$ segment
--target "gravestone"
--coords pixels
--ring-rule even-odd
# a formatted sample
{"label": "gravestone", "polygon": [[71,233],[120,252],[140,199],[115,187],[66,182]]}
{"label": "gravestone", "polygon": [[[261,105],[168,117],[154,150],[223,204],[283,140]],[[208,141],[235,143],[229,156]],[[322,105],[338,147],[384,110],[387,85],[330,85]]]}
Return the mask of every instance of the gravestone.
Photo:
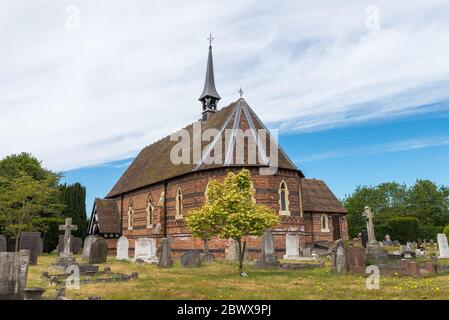
{"label": "gravestone", "polygon": [[107,244],[104,238],[100,237],[99,237],[92,243],[90,251],[89,259],[89,263],[92,264],[98,264],[105,263],[107,259],[107,255],[108,249]]}
{"label": "gravestone", "polygon": [[[79,254],[82,248],[82,239],[78,237],[71,236],[70,239],[70,252],[74,254]],[[59,235],[58,249],[58,253],[59,253],[63,252],[64,248],[64,235]]]}
{"label": "gravestone", "polygon": [[129,260],[129,243],[128,239],[124,236],[122,236],[118,239],[117,244],[117,249],[116,260]]}
{"label": "gravestone", "polygon": [[171,255],[171,249],[169,241],[166,237],[161,240],[160,249],[160,253],[159,258],[158,267],[167,268],[168,268],[172,267],[173,263]]}
{"label": "gravestone", "polygon": [[348,268],[350,273],[365,273],[366,257],[366,252],[364,248],[356,246],[350,246],[347,250],[347,258]]}
{"label": "gravestone", "polygon": [[285,238],[286,242],[286,253],[283,258],[286,260],[300,260],[299,251],[298,239],[296,234],[290,233],[288,234],[287,234]]}
{"label": "gravestone", "polygon": [[211,263],[215,261],[215,256],[213,254],[209,253],[202,253],[201,255],[202,263]]}
{"label": "gravestone", "polygon": [[273,235],[270,231],[266,231],[262,237],[261,242],[261,257],[256,262],[256,266],[259,267],[267,267],[280,266],[280,262],[278,260],[276,255],[275,254],[274,239]]}
{"label": "gravestone", "polygon": [[0,252],[7,252],[7,240],[5,236],[4,235],[0,235]]}
{"label": "gravestone", "polygon": [[388,251],[380,246],[378,241],[376,239],[374,230],[373,217],[373,212],[369,206],[365,206],[364,211],[362,215],[366,220],[366,225],[368,236],[368,241],[366,244],[367,257],[373,261],[376,264],[386,263],[388,259]]}
{"label": "gravestone", "polygon": [[363,247],[366,248],[368,241],[368,234],[366,230],[364,228],[361,232],[361,242]]}
{"label": "gravestone", "polygon": [[156,249],[156,239],[150,238],[139,238],[135,240],[135,244],[134,263],[138,260],[142,260],[143,262],[152,263],[157,263],[158,261]]}
{"label": "gravestone", "polygon": [[44,245],[43,242],[43,238],[40,238],[39,241],[39,250],[38,254],[39,256],[43,254]]}
{"label": "gravestone", "polygon": [[437,234],[437,238],[439,251],[439,258],[449,258],[449,250],[448,241],[446,235],[443,233],[439,233],[441,234]]}
{"label": "gravestone", "polygon": [[181,254],[181,263],[183,267],[200,267],[202,263],[201,251],[190,251],[189,252],[185,252]]}
{"label": "gravestone", "polygon": [[30,254],[30,250],[21,250],[18,252],[0,252],[0,300],[16,300],[24,298],[24,290],[26,287]]}
{"label": "gravestone", "polygon": [[7,241],[7,252],[15,252],[16,240],[15,238],[8,238]]}
{"label": "gravestone", "polygon": [[229,261],[237,261],[239,260],[238,256],[238,252],[237,243],[234,239],[230,238],[228,241],[228,247],[226,250],[226,254],[225,259]]}
{"label": "gravestone", "polygon": [[89,260],[90,252],[92,243],[97,239],[97,236],[91,235],[90,235],[85,238],[82,254],[82,260],[86,262],[90,261]]}
{"label": "gravestone", "polygon": [[76,264],[76,260],[73,255],[71,251],[71,241],[72,237],[71,234],[72,230],[77,230],[77,226],[72,224],[72,218],[65,218],[65,225],[59,225],[59,230],[64,232],[63,241],[58,246],[60,250],[62,244],[62,251],[60,251],[56,263],[53,265],[57,268],[65,268],[73,264]]}
{"label": "gravestone", "polygon": [[332,260],[332,273],[346,273],[347,271],[346,250],[344,246],[344,244],[342,240],[338,240],[336,244],[336,246],[333,251]]}
{"label": "gravestone", "polygon": [[29,264],[32,265],[36,265],[39,253],[39,245],[41,237],[41,233],[39,232],[21,232],[19,244],[19,250],[30,250],[30,257]]}

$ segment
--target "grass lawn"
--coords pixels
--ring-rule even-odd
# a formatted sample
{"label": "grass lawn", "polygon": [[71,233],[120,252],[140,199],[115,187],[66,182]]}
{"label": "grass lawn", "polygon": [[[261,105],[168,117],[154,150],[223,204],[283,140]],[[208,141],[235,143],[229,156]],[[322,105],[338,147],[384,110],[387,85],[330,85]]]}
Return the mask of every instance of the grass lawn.
{"label": "grass lawn", "polygon": [[[427,276],[422,278],[402,277],[381,277],[379,290],[368,290],[365,286],[366,278],[362,276],[348,275],[331,275],[330,266],[326,261],[326,267],[321,269],[299,270],[256,269],[251,266],[245,267],[250,276],[245,278],[239,277],[237,264],[229,262],[217,262],[197,268],[183,268],[177,260],[173,269],[160,269],[154,265],[115,261],[114,257],[108,257],[108,263],[100,266],[100,271],[107,265],[115,272],[129,274],[134,271],[139,272],[139,279],[130,281],[109,283],[81,284],[80,290],[66,290],[66,296],[72,299],[85,299],[93,295],[99,296],[103,299],[217,299],[421,299],[449,299],[449,274]],[[47,289],[44,298],[52,298],[55,294],[55,286],[49,286],[48,280],[42,276],[42,272],[49,271],[51,275],[59,273],[49,269],[49,265],[56,260],[56,255],[45,255],[38,258],[38,265],[30,267],[28,279],[28,287],[41,287]],[[81,257],[76,257],[79,262]]]}

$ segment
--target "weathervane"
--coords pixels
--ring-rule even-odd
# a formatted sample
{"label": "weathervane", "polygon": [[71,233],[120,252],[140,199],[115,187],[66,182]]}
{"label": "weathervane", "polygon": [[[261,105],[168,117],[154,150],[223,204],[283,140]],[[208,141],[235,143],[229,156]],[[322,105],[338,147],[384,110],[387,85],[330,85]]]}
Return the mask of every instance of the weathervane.
{"label": "weathervane", "polygon": [[209,40],[210,44],[211,47],[212,45],[212,40],[214,40],[214,36],[213,38],[212,33],[210,33],[210,36],[206,39]]}
{"label": "weathervane", "polygon": [[240,98],[242,98],[244,93],[244,92],[240,86],[240,90],[237,92],[240,94]]}

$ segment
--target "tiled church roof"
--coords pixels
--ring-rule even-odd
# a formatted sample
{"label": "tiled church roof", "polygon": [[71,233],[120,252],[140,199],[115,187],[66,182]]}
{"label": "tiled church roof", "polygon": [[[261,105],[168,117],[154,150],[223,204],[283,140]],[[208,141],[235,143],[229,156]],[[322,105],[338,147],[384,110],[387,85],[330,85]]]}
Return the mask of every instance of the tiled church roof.
{"label": "tiled church roof", "polygon": [[348,211],[343,207],[341,203],[323,181],[315,179],[305,179],[305,178],[301,180],[303,209],[304,212],[311,212],[334,213],[347,213]]}
{"label": "tiled church roof", "polygon": [[94,205],[96,208],[96,213],[98,217],[98,226],[101,233],[121,233],[120,226],[120,218],[119,211],[116,200],[108,199],[102,199],[96,198]]}
{"label": "tiled church roof", "polygon": [[[208,164],[207,158],[198,163],[184,164],[173,164],[170,158],[170,153],[172,149],[179,141],[170,141],[170,135],[146,147],[141,151],[116,184],[107,196],[110,198],[121,194],[130,191],[153,184],[191,172],[213,168],[231,166],[235,163],[236,151],[235,143],[230,146],[226,151],[225,144],[225,129],[230,129],[234,132],[239,129],[245,130],[250,129],[251,134],[249,138],[245,140],[245,151],[248,150],[248,140],[253,139],[251,142],[255,141],[253,137],[257,137],[257,129],[267,129],[244,99],[240,99],[212,115],[208,121],[201,123],[202,128],[202,132],[208,129],[214,128],[220,131],[219,137],[222,138],[211,144],[221,143],[222,157],[224,161],[219,162],[225,164]],[[286,169],[299,170],[282,150],[278,145],[278,167]],[[268,159],[262,155],[270,152],[260,152],[267,147],[261,145],[257,147],[257,159],[256,164],[252,164],[247,166],[269,166]],[[193,150],[193,123],[185,128],[190,133],[190,149]],[[212,142],[210,140],[201,142],[203,150]],[[249,152],[244,152],[244,164],[248,165],[247,153]],[[235,165],[242,166],[240,163]]]}

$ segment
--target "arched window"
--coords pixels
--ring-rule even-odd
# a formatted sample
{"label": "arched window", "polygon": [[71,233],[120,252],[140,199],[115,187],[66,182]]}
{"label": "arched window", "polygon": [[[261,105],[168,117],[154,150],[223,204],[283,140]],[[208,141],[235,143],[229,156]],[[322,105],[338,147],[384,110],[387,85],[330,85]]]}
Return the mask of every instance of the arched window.
{"label": "arched window", "polygon": [[133,218],[134,214],[133,205],[132,199],[129,203],[128,210],[127,215],[128,213],[128,230],[133,230]]}
{"label": "arched window", "polygon": [[285,181],[283,181],[280,183],[279,190],[279,198],[280,214],[283,215],[290,215],[289,204],[289,198],[288,200],[289,192],[288,187]]}
{"label": "arched window", "polygon": [[154,208],[151,195],[149,195],[147,201],[147,205],[146,209],[147,215],[147,228],[153,228],[154,220]]}
{"label": "arched window", "polygon": [[182,197],[182,193],[181,188],[178,187],[176,195],[176,214],[175,218],[178,219],[182,219],[183,217],[183,210]]}
{"label": "arched window", "polygon": [[330,231],[329,230],[329,219],[327,215],[328,214],[322,214],[321,217],[321,231],[326,232]]}

